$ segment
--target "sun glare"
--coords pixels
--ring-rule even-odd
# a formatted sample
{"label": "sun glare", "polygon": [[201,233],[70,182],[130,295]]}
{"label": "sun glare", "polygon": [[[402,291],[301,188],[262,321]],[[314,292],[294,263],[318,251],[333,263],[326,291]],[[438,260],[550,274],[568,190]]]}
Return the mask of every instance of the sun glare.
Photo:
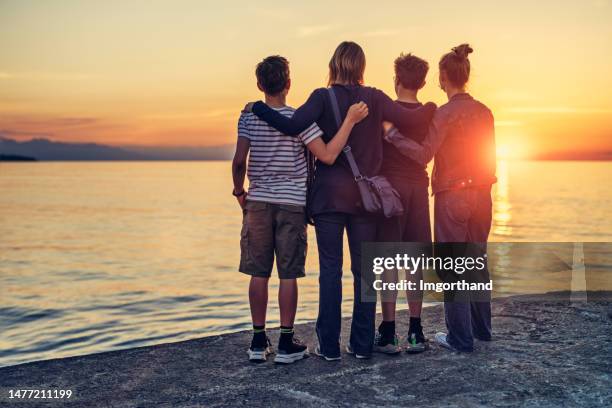
{"label": "sun glare", "polygon": [[509,158],[510,153],[510,149],[508,145],[504,144],[505,145],[498,145],[496,148],[496,154],[498,159],[505,159]]}
{"label": "sun glare", "polygon": [[518,159],[525,158],[525,147],[517,143],[512,143],[502,142],[497,144],[496,151],[497,159],[505,160],[508,159]]}

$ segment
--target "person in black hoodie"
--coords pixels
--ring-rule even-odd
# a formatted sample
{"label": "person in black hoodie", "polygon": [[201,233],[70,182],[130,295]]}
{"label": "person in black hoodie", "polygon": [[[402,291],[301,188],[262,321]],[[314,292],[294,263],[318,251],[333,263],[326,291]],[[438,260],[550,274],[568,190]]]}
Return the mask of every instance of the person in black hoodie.
{"label": "person in black hoodie", "polygon": [[[417,162],[405,156],[391,143],[385,142],[383,146],[383,158],[382,173],[399,193],[404,210],[403,215],[382,220],[378,227],[378,242],[408,242],[415,251],[412,256],[418,257],[431,251],[431,234],[428,193],[429,181],[425,164]],[[394,62],[395,76],[394,80],[397,97],[396,103],[408,109],[416,109],[423,106],[418,100],[417,93],[425,86],[429,65],[426,61],[412,54],[401,54]],[[423,293],[419,288],[419,282],[423,276],[423,271],[419,269],[411,273],[407,273],[406,279],[415,282],[416,289],[406,291],[409,308],[410,320],[405,352],[414,353],[425,351],[427,346],[421,323],[421,316]],[[383,320],[378,329],[374,350],[381,353],[394,354],[401,351],[395,331],[395,317],[397,292],[394,290],[381,293]],[[421,143],[427,134],[429,121],[424,121],[412,129],[412,139]],[[397,270],[391,272],[383,278],[397,282]],[[399,129],[401,133],[407,130]]]}

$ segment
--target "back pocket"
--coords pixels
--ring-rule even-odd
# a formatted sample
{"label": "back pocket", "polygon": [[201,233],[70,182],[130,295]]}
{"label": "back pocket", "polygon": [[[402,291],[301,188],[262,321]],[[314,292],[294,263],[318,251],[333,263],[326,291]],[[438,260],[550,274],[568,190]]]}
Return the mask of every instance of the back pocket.
{"label": "back pocket", "polygon": [[463,224],[467,222],[471,215],[471,209],[468,200],[468,190],[456,190],[454,191],[450,191],[446,193],[445,202],[446,212],[451,220],[457,223]]}

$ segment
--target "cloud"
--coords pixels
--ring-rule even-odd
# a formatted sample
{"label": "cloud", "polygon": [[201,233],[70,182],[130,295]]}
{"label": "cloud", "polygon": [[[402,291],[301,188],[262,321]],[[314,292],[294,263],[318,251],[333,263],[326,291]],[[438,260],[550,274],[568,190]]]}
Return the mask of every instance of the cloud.
{"label": "cloud", "polygon": [[230,109],[211,109],[202,111],[182,112],[155,113],[142,116],[140,119],[145,120],[173,120],[196,119],[204,119],[227,118],[236,118],[239,111],[234,108]]}
{"label": "cloud", "polygon": [[518,102],[525,103],[529,101],[534,101],[535,97],[534,93],[516,89],[514,88],[502,88],[494,92],[494,96],[499,99],[505,101],[508,105],[511,101],[513,103]]}
{"label": "cloud", "polygon": [[[337,30],[340,26],[332,24],[320,24],[322,25],[301,26],[297,28],[297,36],[301,38],[312,37]],[[356,32],[351,36],[356,37],[368,38],[387,37],[396,36],[402,33],[403,29],[393,28],[384,28],[380,29],[376,29],[363,32]]]}
{"label": "cloud", "polygon": [[540,107],[518,107],[506,108],[502,109],[506,112],[517,113],[536,113],[553,114],[607,114],[612,113],[612,109],[596,108],[582,108],[562,106],[544,106]]}
{"label": "cloud", "polygon": [[523,125],[524,124],[520,121],[512,120],[495,120],[495,126],[498,127],[518,127]]}
{"label": "cloud", "polygon": [[395,36],[399,35],[402,31],[401,29],[378,29],[376,30],[367,31],[360,34],[362,35],[360,36],[365,37],[373,38],[376,37],[384,37]]}
{"label": "cloud", "polygon": [[294,14],[292,10],[288,8],[283,9],[278,7],[270,8],[263,8],[258,4],[248,7],[249,11],[248,10],[249,15],[255,15],[263,19],[276,20],[286,20],[294,17]]}
{"label": "cloud", "polygon": [[599,8],[606,8],[609,4],[609,0],[594,0],[593,3],[594,7]]}
{"label": "cloud", "polygon": [[74,81],[87,80],[95,78],[97,77],[94,75],[82,73],[61,73],[39,72],[19,72],[15,73],[5,72],[0,72],[0,80],[9,80],[13,79],[41,81]]}
{"label": "cloud", "polygon": [[11,122],[19,126],[32,127],[30,126],[39,127],[68,128],[86,126],[98,124],[99,120],[98,118],[90,117],[62,117],[40,118],[18,117],[13,117]]}
{"label": "cloud", "polygon": [[44,133],[38,132],[34,132],[25,130],[13,129],[0,129],[0,137],[16,137],[20,138],[24,137],[33,138],[49,138],[53,136],[53,133],[45,132]]}
{"label": "cloud", "polygon": [[75,138],[80,138],[87,137],[92,134],[103,134],[107,135],[118,134],[126,128],[123,125],[101,118],[83,116],[83,117],[74,116],[56,117],[50,116],[10,115],[1,117],[0,126],[0,135],[2,135],[20,140],[35,138],[49,138],[71,140]]}
{"label": "cloud", "polygon": [[315,25],[313,26],[302,26],[297,28],[297,36],[302,38],[316,36],[332,30],[337,27],[333,25]]}

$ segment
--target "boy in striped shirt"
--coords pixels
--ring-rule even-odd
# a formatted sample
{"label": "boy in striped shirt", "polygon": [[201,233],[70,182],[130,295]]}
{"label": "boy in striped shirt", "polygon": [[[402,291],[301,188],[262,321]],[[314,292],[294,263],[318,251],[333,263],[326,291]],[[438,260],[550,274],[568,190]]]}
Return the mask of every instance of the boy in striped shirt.
{"label": "boy in striped shirt", "polygon": [[[253,338],[248,352],[250,361],[263,362],[271,351],[270,343],[265,331],[269,279],[271,275],[275,256],[280,281],[279,290],[279,301],[281,330],[275,362],[288,364],[303,358],[308,351],[306,346],[293,336],[293,326],[297,305],[297,278],[305,276],[304,268],[307,246],[305,212],[308,169],[304,153],[305,146],[322,162],[332,164],[343,148],[354,125],[367,116],[367,106],[362,102],[352,105],[343,124],[333,139],[326,145],[321,138],[322,132],[315,123],[297,137],[282,134],[249,112],[243,111],[238,122],[238,140],[232,167],[234,187],[233,194],[243,210],[243,223],[240,242],[241,250],[240,271],[251,276],[249,288],[249,299],[253,324]],[[284,57],[272,56],[266,58],[256,66],[257,87],[265,94],[265,104],[290,118],[295,110],[285,105],[285,100],[290,87],[289,64]],[[249,179],[248,194],[244,188],[245,173]]]}

